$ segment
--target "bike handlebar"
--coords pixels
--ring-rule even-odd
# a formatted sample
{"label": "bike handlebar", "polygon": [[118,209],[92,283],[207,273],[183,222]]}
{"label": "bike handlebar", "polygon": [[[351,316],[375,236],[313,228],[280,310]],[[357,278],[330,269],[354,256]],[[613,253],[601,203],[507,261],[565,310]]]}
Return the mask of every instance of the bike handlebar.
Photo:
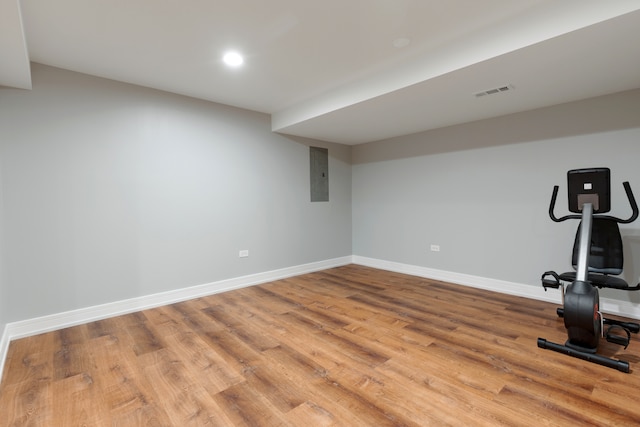
{"label": "bike handlebar", "polygon": [[[627,219],[621,219],[616,217],[605,215],[598,215],[598,218],[604,218],[613,220],[619,223],[625,224],[633,222],[638,218],[639,212],[637,204],[629,183],[626,180],[623,184],[627,198],[632,209],[632,215]],[[570,219],[580,219],[583,217],[578,214],[567,215],[559,218],[555,217],[554,212],[555,205],[559,188],[559,186],[555,185],[553,191],[551,201],[549,208],[549,217],[555,222],[561,222]]]}

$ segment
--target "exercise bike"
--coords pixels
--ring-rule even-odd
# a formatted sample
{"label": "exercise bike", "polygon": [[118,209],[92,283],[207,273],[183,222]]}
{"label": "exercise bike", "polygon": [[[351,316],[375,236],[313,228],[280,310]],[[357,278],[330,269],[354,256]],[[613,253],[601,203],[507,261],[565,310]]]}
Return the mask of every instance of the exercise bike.
{"label": "exercise bike", "polygon": [[538,337],[537,346],[628,373],[630,363],[597,354],[599,341],[603,336],[607,341],[628,348],[632,333],[639,333],[640,327],[638,323],[626,322],[605,318],[600,310],[598,289],[609,288],[627,291],[640,291],[640,284],[632,286],[616,275],[622,274],[623,264],[622,240],[618,225],[634,222],[638,216],[638,207],[628,181],[622,183],[633,214],[626,220],[604,214],[610,211],[610,170],[606,168],[572,169],[567,174],[569,211],[573,213],[559,218],[553,215],[559,186],[554,186],[549,211],[550,217],[555,223],[577,218],[581,220],[575,237],[572,258],[573,271],[559,274],[554,271],[546,271],[541,278],[545,292],[548,288],[561,289],[563,307],[557,309],[558,316],[563,318],[568,337],[564,345],[551,342]]}

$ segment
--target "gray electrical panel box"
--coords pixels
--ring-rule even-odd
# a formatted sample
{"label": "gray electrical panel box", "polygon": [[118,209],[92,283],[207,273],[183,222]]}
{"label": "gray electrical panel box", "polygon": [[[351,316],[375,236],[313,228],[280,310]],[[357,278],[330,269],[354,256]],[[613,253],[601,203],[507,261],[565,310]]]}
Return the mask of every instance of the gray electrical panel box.
{"label": "gray electrical panel box", "polygon": [[316,202],[329,201],[328,159],[328,148],[310,147],[310,186],[311,202]]}

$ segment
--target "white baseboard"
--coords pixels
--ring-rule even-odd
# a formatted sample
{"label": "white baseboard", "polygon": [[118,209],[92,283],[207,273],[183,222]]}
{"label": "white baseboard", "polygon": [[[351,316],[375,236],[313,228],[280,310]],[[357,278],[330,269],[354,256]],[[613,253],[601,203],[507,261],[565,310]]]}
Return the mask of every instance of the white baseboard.
{"label": "white baseboard", "polygon": [[157,307],[187,300],[250,286],[276,280],[348,264],[353,260],[351,256],[338,258],[239,277],[186,288],[138,297],[126,300],[79,309],[11,323],[7,325],[9,340],[21,338],[60,329],[120,315]]}
{"label": "white baseboard", "polygon": [[[535,286],[405,264],[353,255],[266,272],[145,296],[11,323],[6,325],[0,339],[0,382],[2,378],[3,370],[10,342],[12,340],[138,311],[232,290],[353,263],[380,269],[401,273],[502,293],[560,304],[561,300],[560,292],[554,291],[544,292],[541,286]],[[640,307],[630,302],[611,299],[600,298],[601,309],[606,312],[640,320]]]}
{"label": "white baseboard", "polygon": [[[422,277],[501,293],[549,302],[561,304],[561,295],[559,291],[551,290],[546,293],[538,282],[535,286],[463,274],[400,263],[353,255],[353,263],[380,269]],[[600,298],[600,309],[605,313],[636,319],[640,319],[640,306],[631,302],[605,298]]]}
{"label": "white baseboard", "polygon": [[10,323],[5,326],[0,343],[0,382],[2,378],[3,367],[11,340],[22,338],[116,316],[214,294],[317,271],[349,264],[353,261],[351,256],[338,258],[234,278],[206,284],[109,303]]}

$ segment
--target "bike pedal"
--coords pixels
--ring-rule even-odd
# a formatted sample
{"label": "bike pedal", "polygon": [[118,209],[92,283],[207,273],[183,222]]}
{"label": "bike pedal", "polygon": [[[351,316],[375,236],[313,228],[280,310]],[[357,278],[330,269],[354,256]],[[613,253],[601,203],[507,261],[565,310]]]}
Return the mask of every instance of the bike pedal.
{"label": "bike pedal", "polygon": [[[630,342],[630,332],[626,329],[616,325],[616,327],[611,327],[608,329],[605,337],[607,342],[610,342],[622,346],[626,349]],[[612,329],[619,329],[623,330],[626,334],[626,336],[618,335],[619,334],[612,333]]]}

